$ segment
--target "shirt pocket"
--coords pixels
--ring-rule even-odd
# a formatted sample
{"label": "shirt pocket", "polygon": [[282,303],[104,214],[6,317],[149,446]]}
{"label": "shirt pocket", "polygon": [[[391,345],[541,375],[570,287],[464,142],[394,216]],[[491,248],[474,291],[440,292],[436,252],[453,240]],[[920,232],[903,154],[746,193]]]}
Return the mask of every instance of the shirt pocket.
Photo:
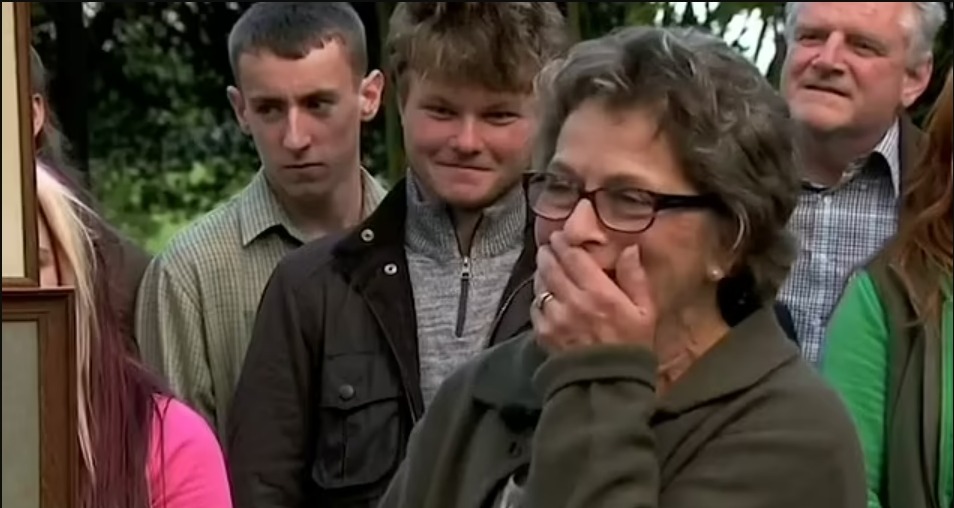
{"label": "shirt pocket", "polygon": [[363,352],[343,354],[327,358],[323,367],[322,384],[317,418],[319,427],[313,471],[313,479],[321,489],[332,490],[374,484],[393,472],[398,463],[401,446],[401,387],[388,365],[389,358],[382,353]]}

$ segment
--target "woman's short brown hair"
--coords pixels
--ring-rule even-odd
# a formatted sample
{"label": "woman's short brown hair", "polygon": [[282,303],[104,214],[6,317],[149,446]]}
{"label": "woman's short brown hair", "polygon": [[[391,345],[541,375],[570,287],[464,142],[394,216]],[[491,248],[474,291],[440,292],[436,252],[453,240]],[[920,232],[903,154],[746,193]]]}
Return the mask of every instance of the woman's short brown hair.
{"label": "woman's short brown hair", "polygon": [[559,55],[568,43],[564,17],[554,2],[403,2],[398,4],[391,17],[386,46],[386,52],[389,74],[402,97],[406,94],[406,78],[409,71],[430,78],[480,85],[494,91],[515,92],[532,92],[534,77],[547,62]]}
{"label": "woman's short brown hair", "polygon": [[[645,108],[656,115],[661,131],[674,146],[675,154],[698,192],[718,195],[727,210],[721,231],[726,249],[731,249],[735,264],[719,295],[734,301],[744,297],[758,304],[773,300],[789,272],[794,256],[793,242],[786,227],[797,202],[799,190],[793,128],[786,103],[753,64],[719,38],[692,30],[646,27],[630,27],[574,46],[565,60],[553,62],[539,77],[542,119],[534,165],[537,171],[545,170],[553,156],[560,132],[568,116],[587,100],[601,100],[611,109]],[[731,286],[730,295],[722,290]]]}

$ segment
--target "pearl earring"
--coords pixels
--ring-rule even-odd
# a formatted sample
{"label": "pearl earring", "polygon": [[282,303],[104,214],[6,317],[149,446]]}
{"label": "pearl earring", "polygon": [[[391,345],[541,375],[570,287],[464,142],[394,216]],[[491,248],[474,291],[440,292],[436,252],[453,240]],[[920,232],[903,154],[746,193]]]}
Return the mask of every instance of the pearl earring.
{"label": "pearl earring", "polygon": [[715,281],[719,281],[723,279],[723,273],[721,269],[715,268],[710,271],[710,275],[713,280]]}

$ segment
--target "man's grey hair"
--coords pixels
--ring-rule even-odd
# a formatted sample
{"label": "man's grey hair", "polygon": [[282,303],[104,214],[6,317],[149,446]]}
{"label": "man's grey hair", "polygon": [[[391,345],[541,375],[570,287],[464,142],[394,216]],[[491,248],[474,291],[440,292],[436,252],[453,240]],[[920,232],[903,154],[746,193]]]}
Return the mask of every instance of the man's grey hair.
{"label": "man's grey hair", "polygon": [[[903,28],[907,31],[909,57],[909,65],[914,66],[933,61],[934,42],[947,17],[946,9],[942,2],[904,2],[909,8],[906,15],[901,20]],[[805,2],[787,2],[785,9],[785,34],[789,43],[793,42],[794,30],[796,26],[798,15]]]}
{"label": "man's grey hair", "polygon": [[609,113],[636,109],[649,112],[657,118],[660,135],[666,136],[685,174],[698,192],[717,194],[725,208],[720,221],[721,242],[736,262],[730,275],[744,278],[750,295],[764,302],[773,298],[789,272],[794,255],[791,238],[785,227],[796,205],[799,187],[793,125],[786,102],[751,62],[721,39],[695,30],[641,26],[628,28],[575,45],[565,58],[551,63],[539,76],[541,124],[534,156],[534,170],[546,171],[556,150],[556,144],[567,117],[588,101],[600,101]]}

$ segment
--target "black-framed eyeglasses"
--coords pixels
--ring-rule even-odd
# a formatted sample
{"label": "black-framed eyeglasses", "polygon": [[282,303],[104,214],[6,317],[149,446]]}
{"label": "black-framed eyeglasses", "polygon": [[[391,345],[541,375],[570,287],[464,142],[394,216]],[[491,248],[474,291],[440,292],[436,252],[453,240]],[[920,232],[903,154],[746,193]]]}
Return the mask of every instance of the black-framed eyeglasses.
{"label": "black-framed eyeglasses", "polygon": [[615,231],[629,233],[640,233],[649,229],[655,222],[658,212],[670,209],[709,209],[718,210],[722,208],[722,201],[714,194],[690,195],[678,195],[658,193],[634,187],[604,187],[587,191],[577,182],[555,173],[541,172],[530,174],[528,186],[528,197],[531,208],[536,215],[545,219],[559,221],[568,219],[582,199],[590,201],[598,218],[605,227]]}

